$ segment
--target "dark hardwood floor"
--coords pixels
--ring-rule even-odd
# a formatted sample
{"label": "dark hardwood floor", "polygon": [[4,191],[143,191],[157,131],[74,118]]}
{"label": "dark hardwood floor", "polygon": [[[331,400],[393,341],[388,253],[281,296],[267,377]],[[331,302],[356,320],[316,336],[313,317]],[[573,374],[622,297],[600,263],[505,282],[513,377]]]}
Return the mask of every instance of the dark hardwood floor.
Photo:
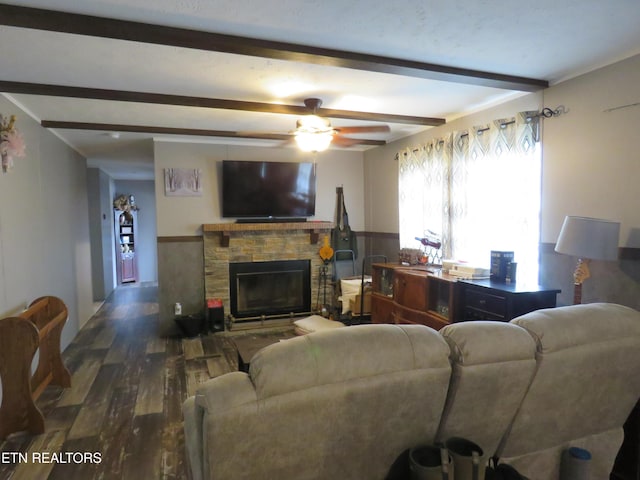
{"label": "dark hardwood floor", "polygon": [[198,384],[212,377],[237,369],[237,353],[228,337],[208,335],[191,339],[161,338],[158,333],[157,286],[127,286],[118,288],[81,330],[63,354],[65,364],[72,374],[72,386],[69,390],[49,385],[37,403],[46,418],[46,433],[34,436],[18,432],[0,444],[0,480],[109,479],[187,479],[181,406],[187,396],[193,395]]}

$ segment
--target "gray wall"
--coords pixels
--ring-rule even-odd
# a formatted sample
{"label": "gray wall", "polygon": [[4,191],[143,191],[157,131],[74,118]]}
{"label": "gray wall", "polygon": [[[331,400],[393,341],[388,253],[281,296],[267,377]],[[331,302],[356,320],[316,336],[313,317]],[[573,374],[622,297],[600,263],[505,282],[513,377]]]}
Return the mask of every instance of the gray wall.
{"label": "gray wall", "polygon": [[15,158],[15,168],[8,173],[0,173],[0,316],[4,317],[42,295],[54,295],[63,299],[69,309],[69,318],[63,332],[62,344],[65,348],[92,313],[90,242],[88,222],[88,204],[85,159],[78,154],[0,95],[0,112],[6,115],[17,114],[17,127],[24,136],[27,154],[25,158]]}
{"label": "gray wall", "polygon": [[204,258],[202,237],[175,237],[159,239],[158,246],[159,269],[158,274],[159,278],[166,280],[158,282],[158,295],[162,300],[159,305],[160,331],[162,335],[172,335],[178,333],[174,320],[174,306],[177,302],[181,303],[183,315],[204,313],[205,305],[204,272]]}
{"label": "gray wall", "polygon": [[0,96],[0,111],[4,115],[16,114],[17,127],[24,136],[27,156],[15,159],[15,168],[8,173],[0,173],[0,318],[15,315],[36,298],[45,295],[53,295],[61,298],[68,307],[69,315],[62,334],[61,343],[64,350],[93,312],[91,268],[86,169],[86,160],[2,96]]}
{"label": "gray wall", "polygon": [[93,291],[93,301],[104,301],[114,289],[115,283],[113,264],[114,260],[114,242],[111,193],[112,189],[112,180],[108,175],[98,168],[89,168],[87,171],[89,218],[91,245],[91,256]]}

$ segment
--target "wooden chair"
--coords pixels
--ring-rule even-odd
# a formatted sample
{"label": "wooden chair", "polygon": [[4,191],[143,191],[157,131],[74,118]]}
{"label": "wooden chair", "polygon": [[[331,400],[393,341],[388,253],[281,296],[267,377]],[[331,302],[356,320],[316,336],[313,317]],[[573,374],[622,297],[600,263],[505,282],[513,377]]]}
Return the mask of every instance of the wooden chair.
{"label": "wooden chair", "polygon": [[[34,300],[27,310],[18,315],[0,320],[0,377],[3,399],[0,408],[0,440],[5,439],[10,433],[26,430],[33,434],[43,433],[45,429],[43,415],[34,403],[48,384],[71,387],[71,376],[61,359],[60,344],[61,333],[68,316],[67,307],[61,299],[51,296],[45,296]],[[35,372],[31,375],[31,366],[35,353],[39,350],[38,364]]]}

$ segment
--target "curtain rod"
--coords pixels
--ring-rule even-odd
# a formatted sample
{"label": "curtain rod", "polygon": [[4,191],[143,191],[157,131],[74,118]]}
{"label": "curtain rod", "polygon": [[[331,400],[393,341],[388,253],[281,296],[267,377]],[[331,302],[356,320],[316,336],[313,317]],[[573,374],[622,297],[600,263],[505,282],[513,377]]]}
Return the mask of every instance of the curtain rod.
{"label": "curtain rod", "polygon": [[[544,106],[539,112],[528,114],[530,112],[520,112],[523,113],[528,113],[524,120],[529,123],[536,121],[540,118],[550,118],[559,116],[568,112],[569,110],[564,105],[560,105],[553,109]],[[505,122],[499,124],[500,128],[506,128],[506,126],[513,124],[517,121],[512,120],[511,121]],[[478,129],[477,132],[481,134],[491,128],[486,126],[486,128]],[[462,137],[468,137],[469,133],[464,133],[459,136]],[[399,160],[399,155],[397,152],[393,160]],[[421,149],[417,148],[412,150],[413,154],[417,152]],[[441,140],[437,144],[443,143],[445,141]],[[407,156],[407,153],[403,151],[403,155]],[[534,139],[538,141],[537,134]]]}
{"label": "curtain rod", "polygon": [[[511,120],[511,121],[500,123],[500,128],[503,129],[507,127],[508,125],[515,124],[515,120]],[[477,129],[477,133],[481,135],[484,132],[490,130],[490,126],[485,128]],[[459,136],[462,137],[468,137],[469,133],[464,133]],[[411,151],[414,153],[418,152],[421,149],[417,148],[416,148]],[[438,144],[440,144],[444,143],[444,140],[440,140],[439,139]],[[398,160],[399,158],[398,154],[395,155],[395,160]],[[406,156],[406,151],[402,154]]]}
{"label": "curtain rod", "polygon": [[545,107],[535,114],[526,116],[526,122],[530,122],[536,118],[550,118],[559,116],[568,112],[569,110],[563,105],[559,105],[556,109],[552,109],[548,107]]}

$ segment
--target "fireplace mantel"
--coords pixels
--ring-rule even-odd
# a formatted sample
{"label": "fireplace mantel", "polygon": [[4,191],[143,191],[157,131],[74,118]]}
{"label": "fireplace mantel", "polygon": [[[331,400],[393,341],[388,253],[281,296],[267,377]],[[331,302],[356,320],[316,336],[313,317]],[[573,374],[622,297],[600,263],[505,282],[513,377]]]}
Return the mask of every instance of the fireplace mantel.
{"label": "fireplace mantel", "polygon": [[288,230],[305,231],[309,231],[311,245],[317,243],[318,239],[319,231],[333,229],[333,223],[325,221],[309,221],[307,222],[282,222],[246,223],[232,223],[202,224],[203,233],[210,232],[218,232],[222,233],[222,246],[228,247],[230,232],[247,232],[270,231],[283,231]]}

